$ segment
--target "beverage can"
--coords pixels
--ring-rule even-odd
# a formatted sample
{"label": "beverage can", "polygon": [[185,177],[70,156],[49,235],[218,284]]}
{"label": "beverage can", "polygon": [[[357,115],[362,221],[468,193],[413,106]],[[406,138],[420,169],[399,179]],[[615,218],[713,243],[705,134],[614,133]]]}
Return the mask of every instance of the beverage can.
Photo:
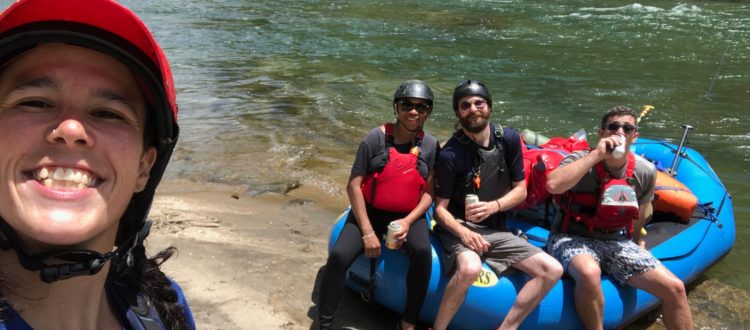
{"label": "beverage can", "polygon": [[616,137],[620,140],[621,144],[615,147],[612,152],[612,156],[617,159],[618,159],[622,158],[625,154],[625,136],[619,135]]}
{"label": "beverage can", "polygon": [[389,249],[395,249],[398,247],[397,242],[395,236],[396,233],[400,232],[402,228],[402,224],[401,223],[396,221],[391,221],[393,222],[390,222],[387,228],[386,241],[386,247]]}
{"label": "beverage can", "polygon": [[467,194],[465,198],[465,205],[468,205],[473,204],[479,202],[479,198],[478,197],[476,194]]}
{"label": "beverage can", "polygon": [[[479,200],[478,195],[474,194],[467,194],[465,197],[465,209],[466,207],[466,206],[479,202]],[[465,217],[468,221],[468,214],[465,214]]]}

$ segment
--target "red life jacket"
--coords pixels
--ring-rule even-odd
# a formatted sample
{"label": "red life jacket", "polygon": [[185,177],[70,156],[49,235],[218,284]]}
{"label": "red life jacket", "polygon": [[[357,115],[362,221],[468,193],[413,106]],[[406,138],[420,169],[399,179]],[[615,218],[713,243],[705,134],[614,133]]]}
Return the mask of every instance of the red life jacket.
{"label": "red life jacket", "polygon": [[635,179],[633,175],[636,161],[633,154],[629,152],[625,178],[615,179],[610,176],[601,162],[594,166],[594,170],[600,181],[600,187],[596,193],[580,192],[567,192],[559,196],[557,200],[563,213],[561,232],[569,232],[569,225],[571,220],[585,225],[589,233],[597,230],[610,233],[625,228],[629,238],[633,229],[633,222],[639,215],[638,201],[633,186],[627,182]]}
{"label": "red life jacket", "polygon": [[366,175],[360,187],[366,202],[377,209],[394,212],[410,212],[417,206],[425,189],[425,180],[419,173],[417,164],[421,151],[421,142],[424,135],[423,130],[418,133],[414,145],[408,154],[399,153],[394,146],[393,123],[385,123],[385,129],[387,158],[385,166],[380,170]]}

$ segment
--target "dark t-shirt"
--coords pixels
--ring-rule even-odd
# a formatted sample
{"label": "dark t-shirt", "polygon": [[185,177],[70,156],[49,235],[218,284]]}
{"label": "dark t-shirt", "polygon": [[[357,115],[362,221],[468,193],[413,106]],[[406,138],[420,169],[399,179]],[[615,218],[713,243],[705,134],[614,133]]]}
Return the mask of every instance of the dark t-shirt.
{"label": "dark t-shirt", "polygon": [[[436,165],[436,196],[445,199],[452,199],[455,189],[461,189],[460,186],[468,175],[472,175],[473,168],[471,162],[472,157],[467,154],[472,151],[455,138],[451,138],[441,150],[438,161]],[[512,182],[523,181],[525,178],[523,164],[522,148],[519,134],[512,128],[504,127],[502,139],[501,143],[506,163],[510,172],[510,178]],[[496,144],[494,129],[492,123],[489,147],[483,149],[492,149]],[[463,214],[452,214],[458,218],[463,218]]]}
{"label": "dark t-shirt", "polygon": [[[361,142],[354,161],[351,172],[354,175],[365,175],[371,173],[378,165],[382,166],[385,164],[375,164],[374,161],[377,156],[387,152],[386,149],[385,133],[378,127],[371,130],[364,138]],[[434,167],[436,156],[439,150],[439,145],[437,139],[433,136],[425,132],[422,139],[420,156],[417,165],[420,175],[426,179],[429,172]],[[405,144],[394,144],[393,147],[400,153],[407,154],[412,147],[411,143]]]}
{"label": "dark t-shirt", "polygon": [[[450,139],[443,148],[440,153],[439,159],[436,165],[436,196],[447,199],[451,198],[457,179],[465,176],[471,169],[472,164],[467,160],[472,159],[466,154],[470,151],[456,139]],[[503,127],[503,138],[501,142],[503,147],[506,161],[510,170],[510,177],[513,182],[523,181],[525,177],[523,166],[523,158],[519,134],[513,128]],[[490,137],[490,146],[494,146],[496,142],[494,133]],[[494,132],[494,124],[491,128]]]}

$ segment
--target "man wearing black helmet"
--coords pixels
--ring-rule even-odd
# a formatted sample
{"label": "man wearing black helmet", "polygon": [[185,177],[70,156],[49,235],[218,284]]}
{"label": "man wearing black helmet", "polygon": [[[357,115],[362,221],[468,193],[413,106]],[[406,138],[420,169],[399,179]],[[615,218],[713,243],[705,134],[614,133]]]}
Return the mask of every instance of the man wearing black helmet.
{"label": "man wearing black helmet", "polygon": [[149,259],[143,245],[151,224],[146,219],[155,191],[176,142],[178,133],[176,100],[168,63],[158,44],[140,19],[128,9],[111,0],[66,1],[51,0],[20,0],[0,13],[0,174],[0,274],[0,329],[194,329],[195,325],[181,289],[158,268],[175,251],[170,248]]}
{"label": "man wearing black helmet", "polygon": [[343,292],[345,272],[362,252],[369,258],[377,258],[381,252],[381,239],[389,224],[400,225],[392,248],[407,247],[406,251],[409,255],[409,267],[407,277],[407,294],[403,318],[399,323],[399,328],[413,329],[419,315],[430,280],[432,258],[428,227],[424,214],[432,203],[433,185],[433,167],[439,146],[436,139],[423,131],[423,125],[432,111],[433,95],[429,86],[420,80],[409,80],[400,85],[394,94],[392,106],[397,122],[382,125],[371,130],[360,144],[351,172],[347,189],[351,210],[337,241],[329,255],[321,283],[319,311],[319,327],[324,330],[331,327],[336,306]]}
{"label": "man wearing black helmet", "polygon": [[[482,261],[486,262],[498,275],[511,266],[528,274],[532,277],[519,291],[515,302],[498,328],[515,330],[559,279],[563,271],[561,265],[549,255],[508,231],[504,223],[504,212],[521,203],[526,198],[526,187],[522,162],[520,137],[515,130],[491,124],[489,120],[492,109],[492,98],[486,86],[478,80],[468,80],[457,84],[453,96],[453,108],[460,127],[442,148],[436,167],[436,203],[435,214],[438,225],[435,230],[447,253],[446,266],[453,274],[446,287],[434,325],[434,329],[445,329],[463,301],[468,289],[477,278],[482,270]],[[479,201],[466,205],[467,195],[476,195]]]}

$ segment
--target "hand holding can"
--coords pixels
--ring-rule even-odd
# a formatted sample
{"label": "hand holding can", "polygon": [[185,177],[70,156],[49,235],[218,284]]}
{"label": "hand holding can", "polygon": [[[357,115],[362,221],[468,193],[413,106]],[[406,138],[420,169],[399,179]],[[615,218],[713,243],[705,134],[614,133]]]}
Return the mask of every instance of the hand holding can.
{"label": "hand holding can", "polygon": [[400,245],[394,236],[399,232],[400,232],[403,227],[400,221],[393,221],[389,223],[387,228],[386,241],[386,247],[389,249],[397,249]]}
{"label": "hand holding can", "polygon": [[612,156],[616,159],[618,159],[622,158],[625,154],[625,148],[626,140],[625,136],[619,135],[614,136],[620,141],[620,144],[616,146],[615,147],[612,152]]}
{"label": "hand holding can", "polygon": [[469,220],[468,213],[467,211],[466,213],[466,207],[472,204],[480,202],[479,201],[478,195],[474,194],[467,194],[465,198],[465,216],[466,220]]}

